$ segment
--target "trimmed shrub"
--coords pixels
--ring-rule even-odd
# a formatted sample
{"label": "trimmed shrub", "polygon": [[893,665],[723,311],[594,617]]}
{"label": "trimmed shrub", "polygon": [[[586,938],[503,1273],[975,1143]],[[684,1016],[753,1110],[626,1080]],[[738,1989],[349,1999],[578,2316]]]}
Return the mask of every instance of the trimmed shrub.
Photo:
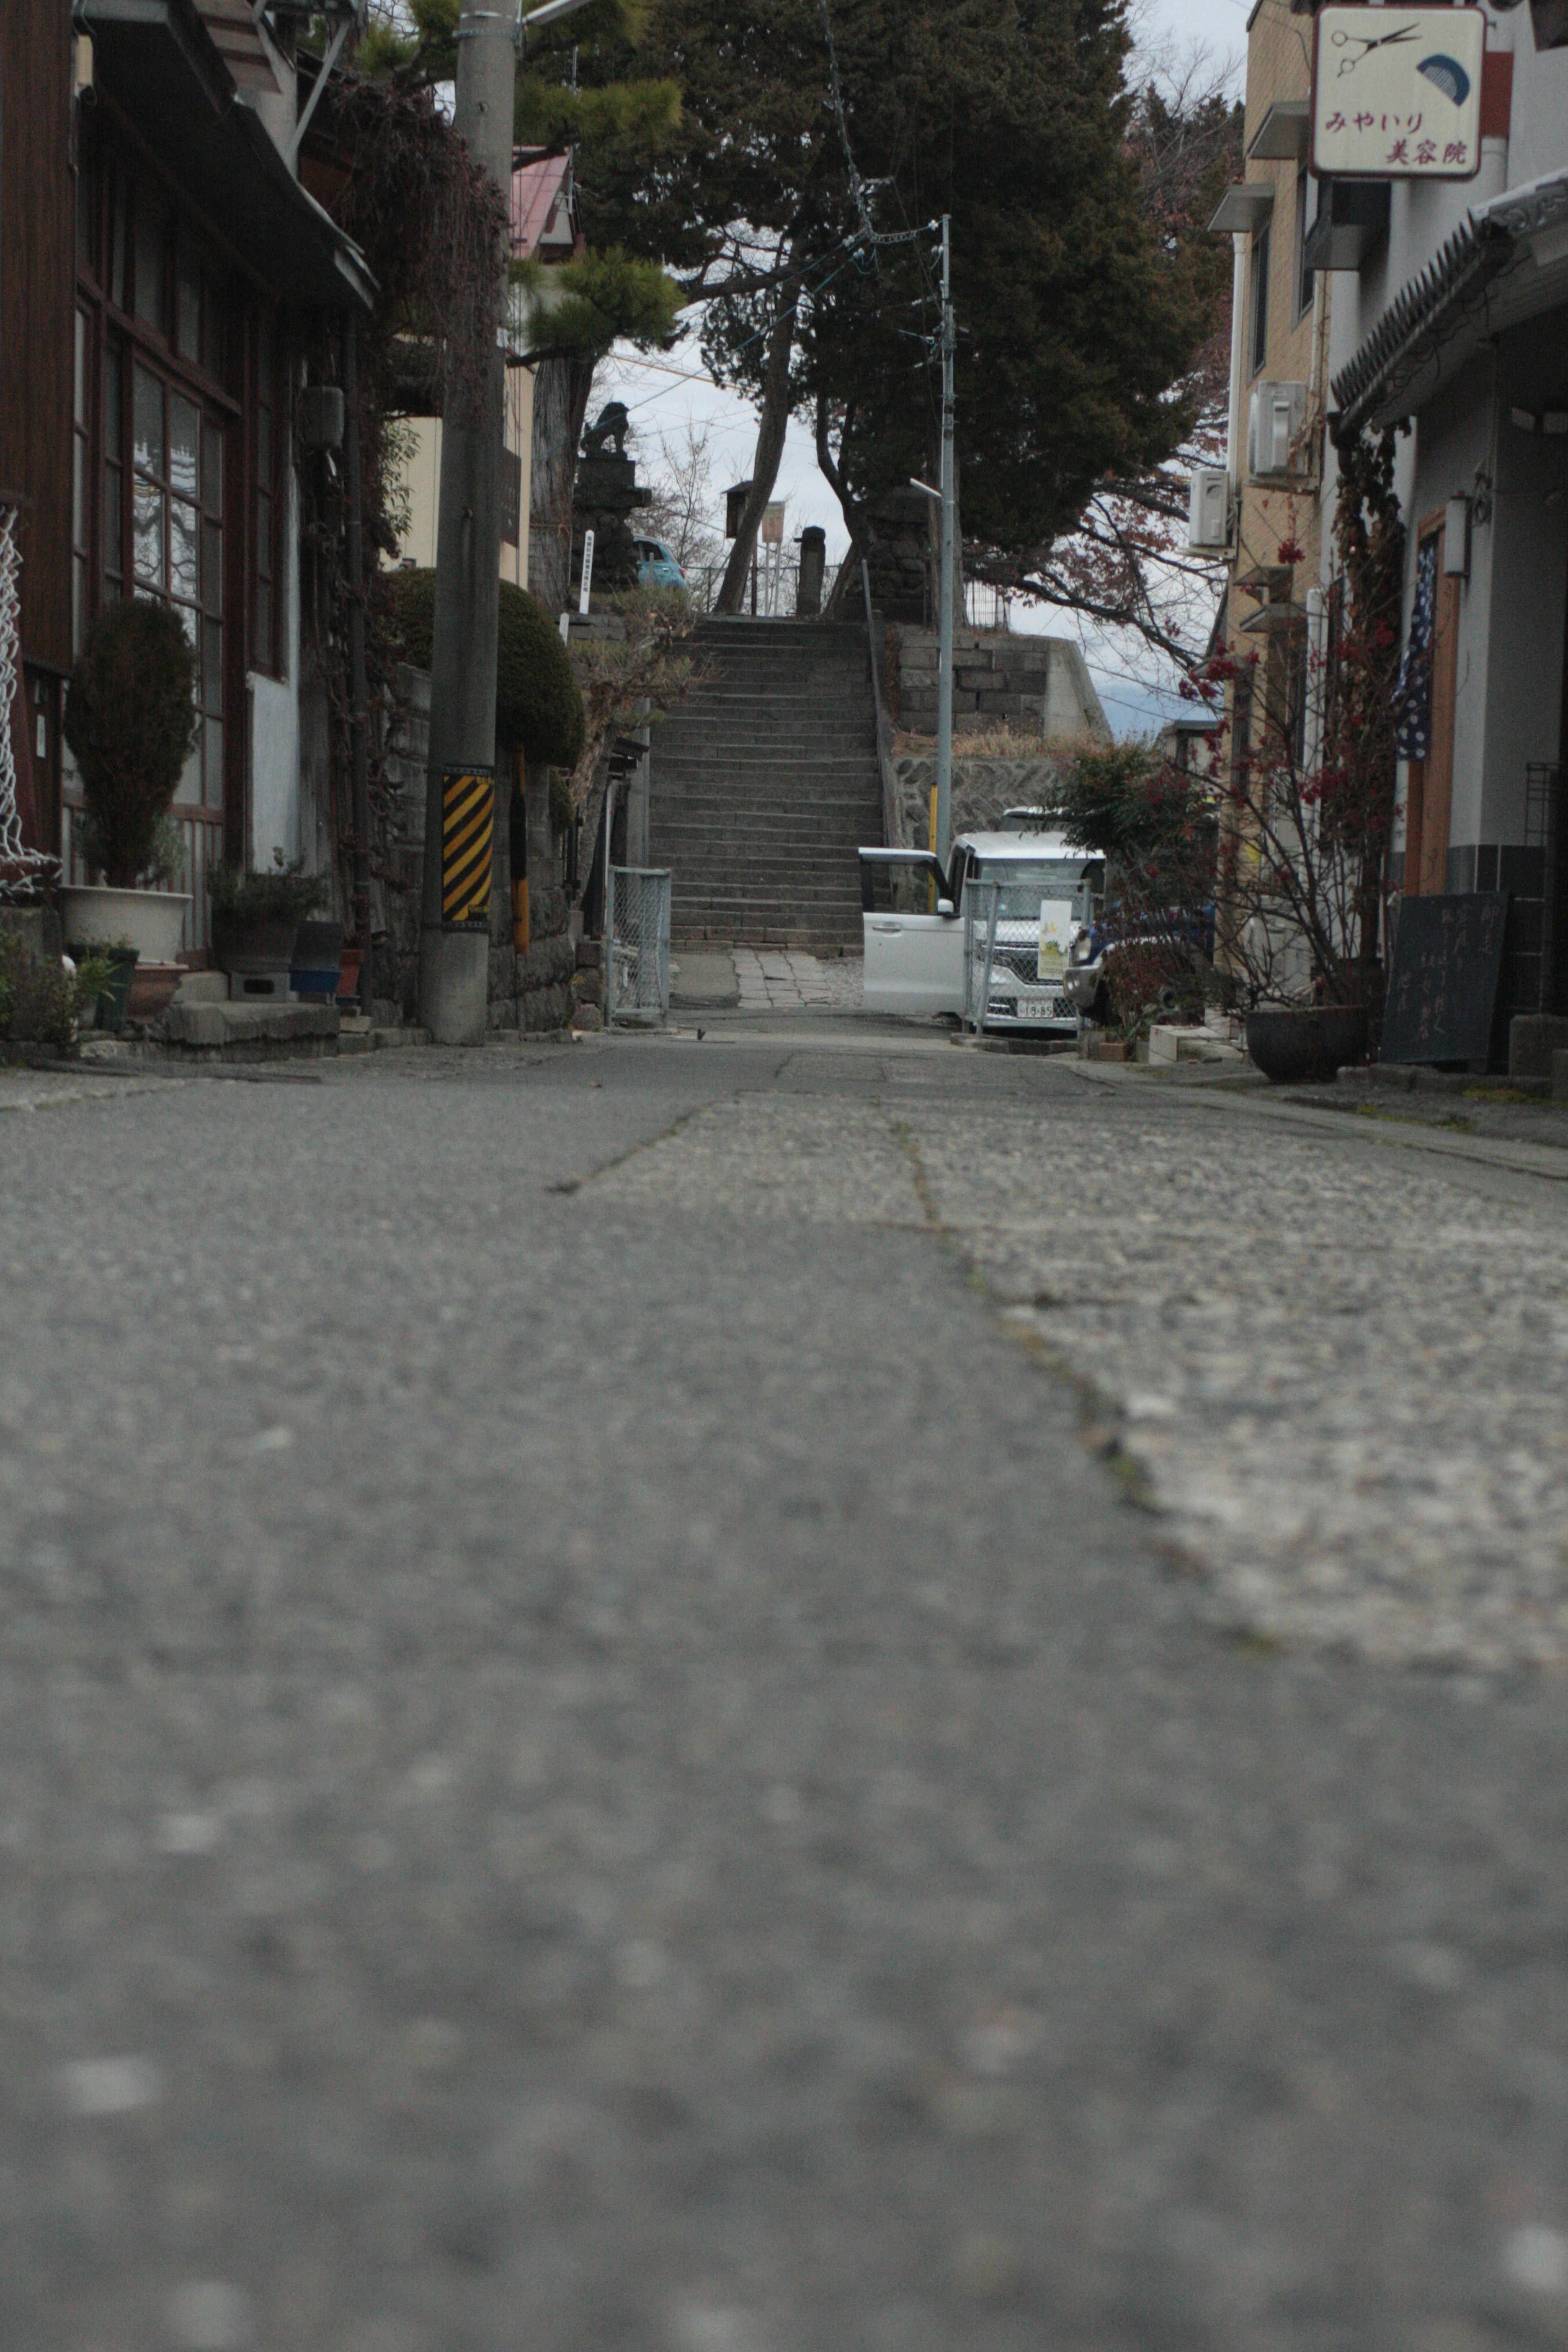
{"label": "trimmed shrub", "polygon": [[132,887],[155,861],[160,823],[170,808],[200,721],[195,705],[195,657],[184,627],[171,606],[148,601],[121,599],[103,607],[91,626],[69,686],[63,730],[80,774],[93,854],[111,887]]}
{"label": "trimmed shrub", "polygon": [[[559,628],[539,600],[510,583],[500,583],[498,641],[496,728],[498,747],[521,751],[530,762],[572,768],[582,750],[584,729],[583,701]],[[403,570],[382,575],[392,601],[404,660],[426,671],[431,667],[436,574],[430,570]]]}

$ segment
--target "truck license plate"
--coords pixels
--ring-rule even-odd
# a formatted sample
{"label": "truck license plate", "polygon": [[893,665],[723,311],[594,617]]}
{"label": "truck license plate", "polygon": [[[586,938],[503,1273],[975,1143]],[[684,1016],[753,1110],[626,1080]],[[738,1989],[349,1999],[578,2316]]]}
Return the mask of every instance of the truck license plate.
{"label": "truck license plate", "polygon": [[1073,1018],[1073,1007],[1068,1000],[1060,996],[1027,996],[1020,994],[1016,1001],[1017,1006],[1016,1017],[1021,1021]]}

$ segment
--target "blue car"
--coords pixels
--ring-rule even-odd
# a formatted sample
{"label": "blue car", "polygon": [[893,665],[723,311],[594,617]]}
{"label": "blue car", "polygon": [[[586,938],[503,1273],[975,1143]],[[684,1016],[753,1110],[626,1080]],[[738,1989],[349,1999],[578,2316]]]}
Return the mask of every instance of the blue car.
{"label": "blue car", "polygon": [[667,542],[658,539],[645,538],[636,541],[639,586],[687,589],[689,584],[686,574]]}

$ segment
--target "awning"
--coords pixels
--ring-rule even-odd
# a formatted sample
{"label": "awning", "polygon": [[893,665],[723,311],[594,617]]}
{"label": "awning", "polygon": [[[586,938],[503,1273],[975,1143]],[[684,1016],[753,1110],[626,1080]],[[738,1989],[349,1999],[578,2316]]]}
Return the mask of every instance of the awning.
{"label": "awning", "polygon": [[1475,206],[1422,270],[1408,281],[1352,358],[1331,380],[1342,438],[1364,425],[1381,427],[1424,406],[1481,344],[1503,331],[1568,302],[1568,173],[1559,172],[1514,188]]}
{"label": "awning", "polygon": [[255,110],[243,102],[232,74],[215,46],[194,0],[79,0],[76,21],[93,37],[93,82],[153,148],[179,186],[214,223],[241,258],[279,299],[328,310],[371,303],[375,286],[359,250],[295,178]]}
{"label": "awning", "polygon": [[1251,234],[1263,226],[1272,212],[1275,197],[1272,183],[1236,183],[1227,188],[1207,226],[1210,233]]}
{"label": "awning", "polygon": [[1248,158],[1262,161],[1300,161],[1307,154],[1310,128],[1310,100],[1303,98],[1278,100],[1270,106],[1247,150]]}

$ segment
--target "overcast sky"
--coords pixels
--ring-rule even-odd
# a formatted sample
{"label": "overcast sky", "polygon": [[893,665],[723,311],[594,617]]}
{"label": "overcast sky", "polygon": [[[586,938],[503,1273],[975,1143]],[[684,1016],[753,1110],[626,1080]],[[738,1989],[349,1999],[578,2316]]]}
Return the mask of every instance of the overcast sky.
{"label": "overcast sky", "polygon": [[[595,406],[617,397],[626,402],[644,477],[658,469],[660,436],[679,446],[689,426],[709,426],[719,489],[748,478],[755,442],[756,414],[746,400],[717,390],[703,373],[693,339],[654,361],[619,351],[603,363],[595,378]],[[1239,89],[1248,0],[1149,0],[1140,13],[1142,47],[1165,44],[1184,52],[1200,43],[1216,61],[1228,63]],[[1173,694],[1150,690],[1155,665],[1137,649],[1087,636],[1084,646],[1110,724],[1117,734],[1148,731],[1164,711],[1178,708]],[[842,557],[848,541],[840,509],[817,469],[809,426],[800,419],[791,423],[775,495],[786,500],[785,540],[813,522],[826,528],[829,562]],[[1039,610],[1026,613],[1015,609],[1013,626],[1058,635],[1072,628],[1068,616]]]}

